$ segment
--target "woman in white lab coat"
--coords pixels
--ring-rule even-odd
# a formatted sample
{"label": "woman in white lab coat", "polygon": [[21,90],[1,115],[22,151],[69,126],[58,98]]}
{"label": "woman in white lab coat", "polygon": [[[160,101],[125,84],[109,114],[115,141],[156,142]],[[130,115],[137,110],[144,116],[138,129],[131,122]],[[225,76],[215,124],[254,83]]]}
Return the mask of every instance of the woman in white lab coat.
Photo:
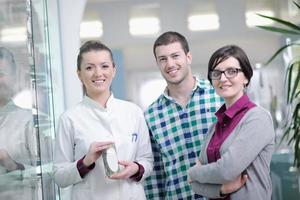
{"label": "woman in white lab coat", "polygon": [[[113,94],[110,90],[111,83],[116,73],[116,69],[111,50],[106,46],[98,41],[89,41],[81,46],[77,61],[77,70],[78,76],[82,83],[84,89],[85,95],[82,101],[73,108],[67,111],[60,117],[56,139],[55,155],[54,162],[54,179],[58,186],[63,187],[72,186],[71,196],[73,200],[80,200],[84,199],[95,200],[117,200],[136,199],[141,200],[146,199],[141,181],[142,181],[151,173],[153,165],[153,158],[147,125],[144,119],[142,110],[137,106],[132,103],[114,98]],[[112,146],[112,143],[115,147],[118,161],[121,170],[108,177],[105,171],[103,160],[104,151]]]}

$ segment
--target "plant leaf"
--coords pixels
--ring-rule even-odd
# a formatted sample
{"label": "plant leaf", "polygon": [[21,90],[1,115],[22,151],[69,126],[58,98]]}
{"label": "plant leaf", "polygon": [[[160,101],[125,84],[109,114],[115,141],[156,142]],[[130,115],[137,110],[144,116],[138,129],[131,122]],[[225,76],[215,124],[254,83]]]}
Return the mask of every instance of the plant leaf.
{"label": "plant leaf", "polygon": [[297,124],[297,125],[294,131],[294,136],[295,140],[294,149],[295,154],[294,165],[296,165],[299,169],[300,165],[300,129],[299,120]]}
{"label": "plant leaf", "polygon": [[299,9],[300,9],[300,5],[298,4],[294,1],[293,2],[298,8]]}
{"label": "plant leaf", "polygon": [[295,94],[295,98],[298,98],[300,94],[300,91],[299,91]]}
{"label": "plant leaf", "polygon": [[292,29],[297,30],[295,31],[300,31],[300,27],[295,24],[292,23],[278,18],[264,15],[262,14],[257,13],[257,15],[262,16],[260,17],[266,18],[279,23],[283,25],[291,28]]}
{"label": "plant leaf", "polygon": [[285,34],[300,35],[300,31],[288,29],[281,28],[277,27],[269,26],[258,26],[260,25],[256,26],[256,27],[267,30],[268,31],[279,33]]}
{"label": "plant leaf", "polygon": [[[291,113],[291,120],[288,116],[286,121],[285,119],[283,124],[284,131],[283,135],[281,139],[280,144],[286,139],[289,144],[293,145],[294,151],[294,165],[298,168],[300,168],[300,97],[300,59],[294,57],[294,60],[288,64],[287,68],[285,71],[285,88],[287,88],[287,98],[286,96],[287,104],[292,108]],[[256,14],[262,17],[269,19],[280,24],[284,26],[284,28],[275,27],[271,26],[257,26],[257,27],[265,30],[279,33],[284,34],[296,34],[300,36],[300,27],[292,23],[278,18],[266,16],[261,14]],[[290,46],[296,45],[300,45],[299,43],[292,43],[285,45],[276,51],[272,57],[267,61],[266,65],[268,64],[283,51]],[[300,9],[300,5],[294,1],[292,2],[298,7],[296,8]]]}
{"label": "plant leaf", "polygon": [[279,54],[288,47],[293,46],[299,45],[300,47],[300,43],[291,43],[283,46],[275,52],[271,58],[264,64],[267,65],[276,58],[278,54]]}
{"label": "plant leaf", "polygon": [[[292,63],[293,68],[297,66],[298,66],[297,73],[295,73],[296,75],[294,84],[292,89],[291,96],[288,98],[290,98],[290,102],[295,98],[295,94],[299,86],[300,78],[300,61],[297,61]],[[293,73],[293,70],[291,70],[291,73]],[[288,86],[292,86],[291,84]]]}
{"label": "plant leaf", "polygon": [[287,78],[287,98],[286,96],[287,100],[286,98],[288,104],[291,103],[290,94],[291,93],[292,75],[293,65],[289,65],[291,66],[288,66],[287,71],[287,76],[286,74]]}

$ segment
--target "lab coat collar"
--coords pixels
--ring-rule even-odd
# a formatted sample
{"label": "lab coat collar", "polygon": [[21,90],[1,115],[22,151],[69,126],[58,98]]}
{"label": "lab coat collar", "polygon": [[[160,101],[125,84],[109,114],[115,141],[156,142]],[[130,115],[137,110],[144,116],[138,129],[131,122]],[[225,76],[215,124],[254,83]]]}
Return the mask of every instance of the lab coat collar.
{"label": "lab coat collar", "polygon": [[113,93],[111,93],[111,94],[107,101],[106,106],[107,107],[104,107],[94,100],[87,96],[84,96],[83,102],[88,105],[95,108],[100,110],[102,111],[106,111],[111,108],[115,99]]}

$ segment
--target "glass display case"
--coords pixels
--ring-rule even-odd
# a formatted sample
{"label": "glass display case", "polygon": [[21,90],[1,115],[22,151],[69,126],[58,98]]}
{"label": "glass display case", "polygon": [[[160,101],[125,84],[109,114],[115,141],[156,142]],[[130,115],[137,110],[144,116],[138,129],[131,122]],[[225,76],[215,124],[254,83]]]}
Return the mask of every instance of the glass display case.
{"label": "glass display case", "polygon": [[[0,3],[0,199],[12,199],[24,200],[47,199],[59,199],[56,188],[52,178],[53,147],[55,124],[58,115],[63,109],[61,67],[59,40],[50,44],[50,40],[58,39],[58,24],[57,18],[48,19],[48,6],[55,8],[56,1],[49,2],[41,0],[1,0]],[[53,8],[50,12],[56,12]],[[51,38],[48,36],[51,31]]]}

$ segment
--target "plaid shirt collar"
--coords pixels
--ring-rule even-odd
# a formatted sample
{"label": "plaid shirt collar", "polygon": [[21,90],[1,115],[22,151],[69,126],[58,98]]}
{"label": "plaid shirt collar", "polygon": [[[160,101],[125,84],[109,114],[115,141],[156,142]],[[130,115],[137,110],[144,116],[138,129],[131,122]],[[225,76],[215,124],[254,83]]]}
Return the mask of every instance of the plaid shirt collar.
{"label": "plaid shirt collar", "polygon": [[[169,95],[169,91],[167,85],[166,87],[160,98],[158,99],[158,103],[160,104],[164,103],[162,102],[168,100],[174,102],[175,102],[174,98]],[[203,86],[204,85],[201,85],[199,80],[198,77],[194,76],[193,76],[195,81],[193,90],[192,91],[192,95],[198,88],[200,89],[204,89]]]}

